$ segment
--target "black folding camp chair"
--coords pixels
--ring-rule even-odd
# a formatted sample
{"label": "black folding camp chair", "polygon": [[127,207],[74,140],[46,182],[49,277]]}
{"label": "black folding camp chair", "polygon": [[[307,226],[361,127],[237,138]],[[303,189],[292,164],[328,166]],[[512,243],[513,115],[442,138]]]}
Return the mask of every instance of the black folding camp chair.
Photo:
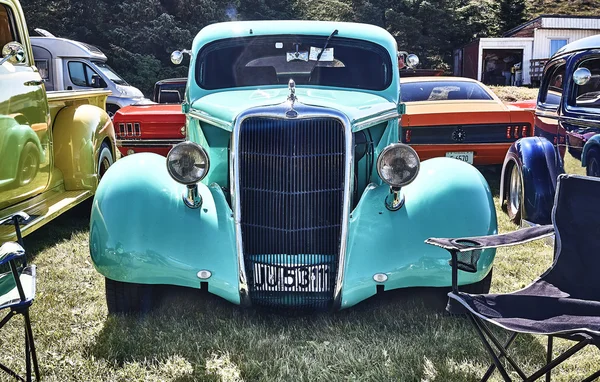
{"label": "black folding camp chair", "polygon": [[[466,313],[492,359],[493,363],[481,380],[486,381],[497,368],[505,381],[512,380],[500,359],[505,358],[522,380],[533,381],[545,375],[548,382],[551,377],[551,370],[588,345],[594,345],[600,349],[600,179],[580,176],[561,175],[558,180],[557,190],[552,217],[553,225],[531,227],[500,235],[454,239],[429,238],[426,242],[444,248],[450,252],[452,269],[452,290],[449,294],[448,310],[456,312],[458,307]],[[479,250],[523,243],[548,236],[555,233],[555,255],[553,264],[544,274],[527,287],[513,293],[474,295],[458,291],[458,270],[471,271],[476,270]],[[548,339],[546,364],[528,377],[508,353],[508,349],[519,333],[546,335]],[[554,337],[576,341],[574,345],[557,357],[553,358],[552,343]],[[487,326],[489,322],[512,333],[503,345]],[[584,380],[591,381],[600,377],[600,369]]]}
{"label": "black folding camp chair", "polygon": [[32,362],[37,381],[39,378],[39,370],[28,308],[32,305],[35,294],[36,280],[36,270],[35,265],[27,265],[26,256],[23,246],[23,242],[19,225],[30,218],[27,214],[20,212],[0,220],[0,225],[10,224],[15,226],[17,242],[6,242],[0,248],[0,270],[8,267],[8,271],[0,274],[0,309],[11,309],[8,313],[0,322],[0,329],[15,315],[20,314],[24,316],[25,340],[26,374],[25,379],[8,367],[0,363],[0,369],[20,381],[32,381]]}

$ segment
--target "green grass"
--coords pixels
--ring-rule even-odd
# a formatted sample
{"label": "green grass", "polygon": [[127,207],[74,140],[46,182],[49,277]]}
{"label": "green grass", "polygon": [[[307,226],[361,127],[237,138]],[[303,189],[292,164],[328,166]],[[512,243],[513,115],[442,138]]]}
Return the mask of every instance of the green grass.
{"label": "green grass", "polygon": [[[107,317],[103,279],[93,268],[88,251],[88,217],[84,206],[59,218],[26,238],[26,245],[33,261],[38,267],[38,293],[31,312],[40,365],[44,380],[55,381],[381,381],[476,381],[488,367],[488,359],[475,333],[466,319],[447,316],[444,312],[445,295],[437,289],[402,290],[371,299],[351,309],[333,314],[296,316],[241,309],[218,298],[189,289],[171,288],[155,311],[145,317]],[[499,250],[496,259],[492,291],[505,292],[524,287],[551,264],[552,248],[540,241],[522,247]],[[22,367],[21,321],[18,317],[3,329],[1,359],[11,366]],[[557,369],[554,375],[556,381],[579,380],[598,363],[598,353],[587,349]],[[517,359],[530,371],[544,363],[544,342],[542,338],[523,335],[514,348]],[[497,206],[499,225],[502,232],[516,229]],[[493,189],[498,190],[498,174],[486,174]],[[559,340],[556,348],[565,349],[568,343]],[[567,165],[577,167],[571,158]]]}

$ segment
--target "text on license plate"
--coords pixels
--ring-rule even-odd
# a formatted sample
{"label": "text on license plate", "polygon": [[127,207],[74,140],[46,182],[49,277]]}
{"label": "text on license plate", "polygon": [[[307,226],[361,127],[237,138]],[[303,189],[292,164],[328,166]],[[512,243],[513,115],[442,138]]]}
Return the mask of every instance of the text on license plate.
{"label": "text on license plate", "polygon": [[446,157],[457,159],[468,163],[473,164],[473,152],[446,152]]}
{"label": "text on license plate", "polygon": [[330,271],[329,266],[325,264],[295,267],[288,267],[271,265],[259,263],[254,263],[254,284],[255,290],[262,291],[292,291],[315,292],[330,291]]}

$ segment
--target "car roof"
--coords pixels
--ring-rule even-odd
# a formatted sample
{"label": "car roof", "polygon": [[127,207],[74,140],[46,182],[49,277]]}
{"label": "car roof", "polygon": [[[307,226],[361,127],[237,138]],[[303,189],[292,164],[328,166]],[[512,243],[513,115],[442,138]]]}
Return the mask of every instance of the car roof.
{"label": "car roof", "polygon": [[553,57],[559,56],[564,54],[571,53],[577,51],[592,49],[600,49],[600,34],[591,36],[577,40],[564,46],[557,51]]}

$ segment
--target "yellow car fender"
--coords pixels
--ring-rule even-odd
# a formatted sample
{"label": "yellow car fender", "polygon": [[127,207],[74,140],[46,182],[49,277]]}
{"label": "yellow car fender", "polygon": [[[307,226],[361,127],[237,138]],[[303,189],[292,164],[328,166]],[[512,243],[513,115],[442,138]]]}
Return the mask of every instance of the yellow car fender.
{"label": "yellow car fender", "polygon": [[53,125],[55,165],[63,174],[65,190],[96,189],[98,182],[98,158],[102,144],[106,143],[110,149],[113,159],[116,159],[115,131],[111,120],[104,110],[95,106],[83,104],[83,105],[65,107],[58,112]]}

